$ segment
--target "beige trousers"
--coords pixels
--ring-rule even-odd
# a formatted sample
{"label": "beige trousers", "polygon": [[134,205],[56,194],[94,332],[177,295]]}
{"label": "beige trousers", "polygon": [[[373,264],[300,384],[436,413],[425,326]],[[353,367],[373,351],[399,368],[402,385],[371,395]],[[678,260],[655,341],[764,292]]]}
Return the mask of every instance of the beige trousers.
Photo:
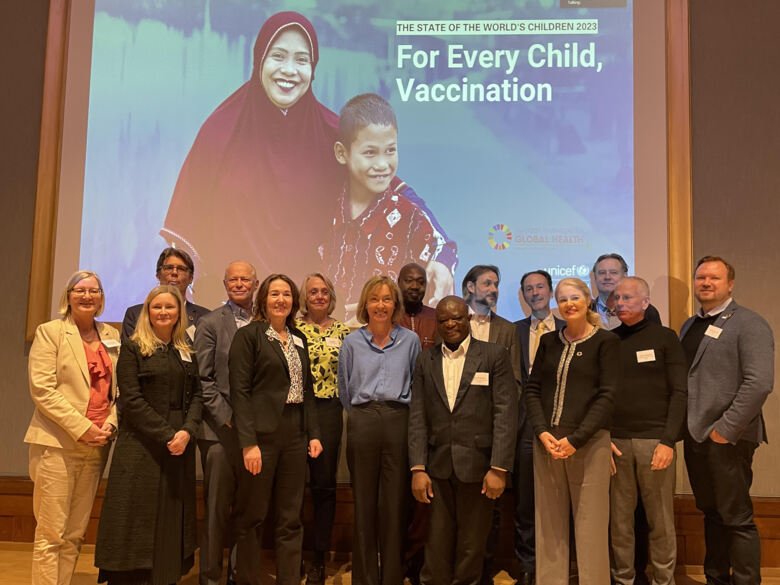
{"label": "beige trousers", "polygon": [[537,439],[534,443],[534,465],[536,544],[536,582],[542,585],[569,585],[569,573],[570,514],[573,518],[579,581],[580,585],[606,585],[610,583],[609,546],[608,541],[610,466],[610,437],[608,431],[600,430],[568,459],[554,461]]}
{"label": "beige trousers", "polygon": [[35,532],[32,560],[32,585],[70,585],[89,520],[95,495],[108,455],[108,447],[95,447],[79,444],[73,449],[67,449],[31,444],[29,450],[29,474],[34,483],[33,500],[33,511],[37,524]]}

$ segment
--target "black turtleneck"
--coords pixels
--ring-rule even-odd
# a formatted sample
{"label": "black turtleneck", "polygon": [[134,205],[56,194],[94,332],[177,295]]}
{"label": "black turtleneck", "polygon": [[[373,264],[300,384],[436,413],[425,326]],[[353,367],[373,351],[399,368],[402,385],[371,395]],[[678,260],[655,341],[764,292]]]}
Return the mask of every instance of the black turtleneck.
{"label": "black turtleneck", "polygon": [[[670,329],[646,319],[632,326],[623,324],[612,331],[621,339],[622,384],[617,395],[611,434],[617,438],[653,438],[670,447],[678,440],[685,421],[687,398],[687,368],[685,354],[675,332]],[[644,352],[652,349],[655,360],[639,362],[637,352]]]}

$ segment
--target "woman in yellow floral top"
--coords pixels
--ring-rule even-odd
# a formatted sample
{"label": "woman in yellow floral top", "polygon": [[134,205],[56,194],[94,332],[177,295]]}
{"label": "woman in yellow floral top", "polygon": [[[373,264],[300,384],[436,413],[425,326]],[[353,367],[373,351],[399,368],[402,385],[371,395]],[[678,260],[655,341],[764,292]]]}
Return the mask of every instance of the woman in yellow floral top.
{"label": "woman in yellow floral top", "polygon": [[334,286],[328,278],[320,273],[313,273],[305,278],[301,287],[300,303],[302,315],[295,326],[306,335],[323,448],[322,456],[316,459],[309,459],[311,492],[313,497],[315,519],[314,552],[314,561],[308,572],[307,581],[308,585],[322,585],[325,580],[325,555],[329,550],[336,505],[336,477],[343,424],[342,407],[338,397],[337,370],[341,343],[350,330],[345,324],[332,318],[331,314],[336,305]]}

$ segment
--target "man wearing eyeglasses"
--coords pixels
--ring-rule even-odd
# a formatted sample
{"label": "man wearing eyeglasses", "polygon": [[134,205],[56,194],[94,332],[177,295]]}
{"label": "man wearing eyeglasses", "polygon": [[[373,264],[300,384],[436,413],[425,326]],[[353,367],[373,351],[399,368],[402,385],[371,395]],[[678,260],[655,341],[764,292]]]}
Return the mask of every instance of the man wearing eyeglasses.
{"label": "man wearing eyeglasses", "polygon": [[[156,269],[156,276],[160,285],[172,285],[178,287],[185,301],[188,287],[192,283],[194,274],[194,264],[191,258],[187,253],[180,249],[169,247],[162,251],[158,259]],[[186,300],[187,333],[191,343],[194,338],[195,329],[200,318],[208,314],[210,310]],[[122,324],[121,337],[123,342],[133,334],[143,305],[139,304],[129,307],[126,311]]]}
{"label": "man wearing eyeglasses", "polygon": [[[234,261],[226,268],[223,283],[229,300],[223,306],[209,313],[200,320],[195,336],[194,345],[197,355],[204,401],[203,423],[197,437],[204,474],[205,523],[203,540],[200,550],[200,585],[218,585],[221,579],[223,562],[223,545],[228,529],[237,482],[236,469],[231,463],[240,456],[236,437],[231,431],[233,413],[230,397],[228,362],[229,349],[236,331],[252,321],[254,296],[259,285],[254,266],[244,261]],[[232,583],[232,574],[228,570],[228,584]]]}

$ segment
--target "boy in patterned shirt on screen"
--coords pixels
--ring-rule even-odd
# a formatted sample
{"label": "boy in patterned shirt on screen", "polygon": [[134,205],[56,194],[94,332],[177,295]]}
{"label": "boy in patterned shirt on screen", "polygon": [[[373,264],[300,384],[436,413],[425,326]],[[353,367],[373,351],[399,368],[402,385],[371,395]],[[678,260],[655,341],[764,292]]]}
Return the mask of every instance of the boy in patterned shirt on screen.
{"label": "boy in patterned shirt on screen", "polygon": [[322,251],[327,273],[333,277],[339,299],[344,303],[348,319],[352,316],[363,285],[372,276],[385,273],[395,280],[404,264],[415,262],[425,267],[430,262],[435,262],[445,243],[445,238],[435,229],[432,220],[415,202],[405,195],[411,188],[395,177],[398,164],[397,123],[395,115],[389,103],[377,94],[362,94],[351,99],[340,112],[339,138],[334,147],[336,158],[349,171],[346,183],[338,202],[333,220],[333,229]]}

